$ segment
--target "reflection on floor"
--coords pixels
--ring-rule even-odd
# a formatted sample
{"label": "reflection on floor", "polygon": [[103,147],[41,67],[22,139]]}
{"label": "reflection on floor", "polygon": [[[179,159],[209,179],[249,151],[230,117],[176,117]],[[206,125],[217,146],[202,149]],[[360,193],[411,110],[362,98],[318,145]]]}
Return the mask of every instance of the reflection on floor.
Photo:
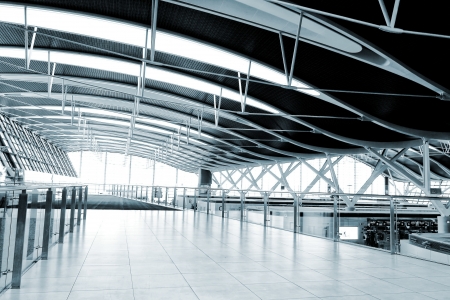
{"label": "reflection on floor", "polygon": [[450,267],[407,257],[395,256],[379,251],[291,233],[286,231],[220,218],[190,211],[92,211],[88,212],[88,220],[73,234],[66,236],[65,243],[52,247],[48,261],[40,261],[24,275],[21,290],[8,290],[0,299],[44,299],[48,300],[65,299],[118,299],[122,300],[137,299],[305,299],[450,299]]}

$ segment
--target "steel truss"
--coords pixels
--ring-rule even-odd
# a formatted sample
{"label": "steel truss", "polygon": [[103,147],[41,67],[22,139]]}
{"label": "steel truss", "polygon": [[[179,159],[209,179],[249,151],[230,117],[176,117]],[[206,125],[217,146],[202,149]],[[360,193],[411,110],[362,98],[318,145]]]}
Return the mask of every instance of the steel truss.
{"label": "steel truss", "polygon": [[66,152],[57,146],[6,117],[0,114],[0,140],[1,144],[0,155],[0,160],[2,164],[7,170],[9,176],[14,176],[14,169],[20,169],[55,174],[64,176],[75,177],[76,174]]}

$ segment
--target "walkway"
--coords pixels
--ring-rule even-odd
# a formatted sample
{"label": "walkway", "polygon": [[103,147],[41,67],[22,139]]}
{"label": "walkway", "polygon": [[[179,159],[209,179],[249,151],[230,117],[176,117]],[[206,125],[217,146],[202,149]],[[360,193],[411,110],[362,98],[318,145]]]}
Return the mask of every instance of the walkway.
{"label": "walkway", "polygon": [[88,220],[74,233],[66,238],[66,243],[52,247],[48,261],[40,261],[25,274],[21,290],[8,290],[0,299],[33,299],[60,300],[93,299],[97,300],[190,299],[313,299],[410,299],[450,299],[450,267],[433,263],[400,256],[392,256],[383,252],[301,235],[294,235],[290,232],[229,220],[190,211],[104,211],[90,210],[88,214]]}

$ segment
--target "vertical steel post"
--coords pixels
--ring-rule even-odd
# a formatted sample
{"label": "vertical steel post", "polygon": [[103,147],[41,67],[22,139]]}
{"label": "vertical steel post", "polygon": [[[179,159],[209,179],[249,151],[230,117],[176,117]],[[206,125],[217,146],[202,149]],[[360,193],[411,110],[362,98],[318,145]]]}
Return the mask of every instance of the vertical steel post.
{"label": "vertical steel post", "polygon": [[154,201],[154,199],[155,189],[153,185],[151,188],[152,193],[151,194],[150,202],[153,203]]}
{"label": "vertical steel post", "polygon": [[395,224],[395,216],[394,205],[394,201],[391,196],[390,199],[390,252],[391,254],[395,254],[396,252],[396,245]]}
{"label": "vertical steel post", "polygon": [[240,218],[241,222],[244,221],[244,207],[245,195],[241,190],[240,193],[240,202],[241,206],[240,207],[241,211]]}
{"label": "vertical steel post", "polygon": [[268,210],[268,194],[269,193],[265,192],[263,198],[264,196],[264,226],[267,226],[267,222],[268,220],[267,216]]}
{"label": "vertical steel post", "polygon": [[175,207],[175,205],[177,194],[176,196],[177,192],[177,190],[178,189],[174,188],[174,194],[173,207]]}
{"label": "vertical steel post", "polygon": [[78,212],[77,221],[77,225],[80,225],[81,223],[81,214],[82,210],[83,196],[83,191],[82,187],[79,187],[78,204]]}
{"label": "vertical steel post", "polygon": [[207,192],[207,214],[211,213],[210,212],[210,191],[208,187]]}
{"label": "vertical steel post", "polygon": [[61,206],[60,220],[59,239],[59,243],[63,243],[64,239],[65,227],[65,217],[66,213],[67,193],[67,189],[65,188],[64,187],[62,191]]}
{"label": "vertical steel post", "polygon": [[147,203],[148,201],[148,186],[146,186],[146,197],[145,198]]}
{"label": "vertical steel post", "polygon": [[224,218],[225,206],[225,194],[223,190],[222,193],[222,210],[221,215],[222,213],[222,218]]}
{"label": "vertical steel post", "polygon": [[[25,229],[27,209],[28,196],[26,190],[22,190],[22,192],[19,196],[17,219],[16,231],[15,242],[14,254],[13,265],[12,277],[11,288],[16,289],[20,288],[21,282],[22,271],[23,253],[24,249]],[[6,200],[7,195],[5,195]]]}
{"label": "vertical steel post", "polygon": [[293,201],[294,210],[293,208],[294,214],[294,233],[297,233],[298,231],[298,198],[297,194],[294,194],[294,203]]}
{"label": "vertical steel post", "polygon": [[88,186],[85,187],[84,202],[84,210],[83,219],[86,220],[87,207],[88,195]]}
{"label": "vertical steel post", "polygon": [[167,206],[168,194],[169,189],[170,188],[166,187],[165,198],[165,206]]}
{"label": "vertical steel post", "polygon": [[333,195],[333,230],[332,232],[334,241],[337,242],[339,241],[338,235],[339,231],[338,226],[339,228],[338,219],[338,205],[337,196]]}
{"label": "vertical steel post", "polygon": [[425,140],[423,140],[423,149],[422,153],[423,157],[423,173],[424,191],[426,196],[430,196],[430,188],[431,184],[430,179],[430,169],[429,148],[429,141]]}
{"label": "vertical steel post", "polygon": [[197,191],[198,190],[194,189],[194,202],[193,207],[194,213],[196,212],[197,208]]}
{"label": "vertical steel post", "polygon": [[186,206],[186,202],[185,204],[186,200],[186,188],[184,188],[183,193],[183,210],[185,210]]}
{"label": "vertical steel post", "polygon": [[[36,232],[37,218],[37,210],[39,193],[38,190],[32,190],[31,195],[31,202],[29,229],[29,234],[27,248],[27,252],[26,256],[28,260],[33,260],[34,258],[33,254],[35,251]],[[3,242],[3,238],[1,236],[0,239],[1,239],[0,244]],[[1,257],[0,259],[0,264],[1,262]],[[7,207],[5,204],[5,208]],[[0,226],[2,226],[1,223]]]}
{"label": "vertical steel post", "polygon": [[74,187],[72,188],[71,203],[70,221],[70,223],[69,232],[73,233],[74,225],[75,210],[76,192],[76,188]]}
{"label": "vertical steel post", "polygon": [[47,260],[48,258],[48,252],[51,232],[50,231],[51,215],[52,209],[53,191],[49,188],[46,194],[45,215],[44,219],[43,238],[42,250],[41,259],[43,260]]}
{"label": "vertical steel post", "polygon": [[109,153],[105,152],[105,157],[104,172],[104,177],[103,190],[106,191],[106,182],[107,166],[107,160],[108,156],[106,155]]}

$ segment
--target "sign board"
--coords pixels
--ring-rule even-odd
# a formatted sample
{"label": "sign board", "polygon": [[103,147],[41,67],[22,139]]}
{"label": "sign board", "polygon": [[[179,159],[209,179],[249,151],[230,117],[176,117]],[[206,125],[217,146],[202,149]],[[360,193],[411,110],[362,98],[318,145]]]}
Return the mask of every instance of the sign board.
{"label": "sign board", "polygon": [[442,192],[441,188],[430,188],[430,194],[433,195],[438,195],[442,194]]}

